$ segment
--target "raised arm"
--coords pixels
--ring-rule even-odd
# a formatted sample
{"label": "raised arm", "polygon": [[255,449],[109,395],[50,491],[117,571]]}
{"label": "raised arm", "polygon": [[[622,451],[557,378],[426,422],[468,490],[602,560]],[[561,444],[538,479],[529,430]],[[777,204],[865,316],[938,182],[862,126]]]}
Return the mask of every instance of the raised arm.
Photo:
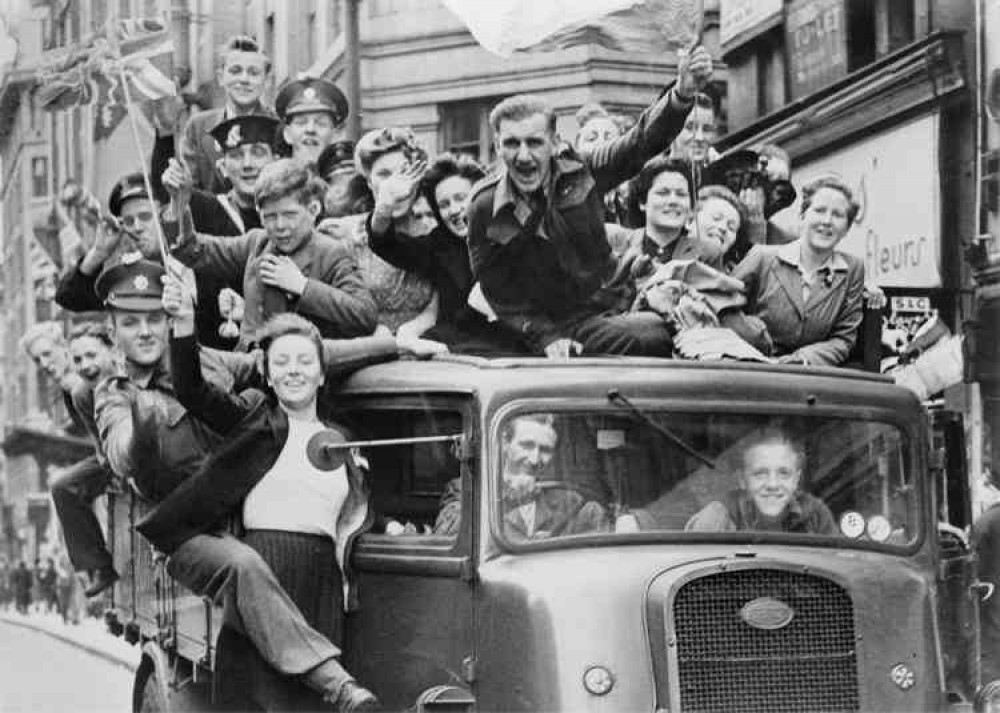
{"label": "raised arm", "polygon": [[174,391],[178,400],[190,414],[218,433],[224,435],[230,431],[259,403],[258,399],[240,394],[234,394],[205,379],[202,373],[199,350],[195,334],[193,276],[184,281],[176,265],[172,265],[164,284],[163,301],[164,309],[173,319],[170,349],[170,360]]}
{"label": "raised arm", "polygon": [[712,58],[703,47],[698,47],[678,62],[678,81],[668,88],[639,116],[636,125],[619,138],[597,146],[593,151],[585,154],[584,158],[590,166],[600,192],[605,192],[634,176],[650,158],[668,149],[675,137],[679,134],[692,107],[694,94],[705,86],[711,77],[713,66]]}

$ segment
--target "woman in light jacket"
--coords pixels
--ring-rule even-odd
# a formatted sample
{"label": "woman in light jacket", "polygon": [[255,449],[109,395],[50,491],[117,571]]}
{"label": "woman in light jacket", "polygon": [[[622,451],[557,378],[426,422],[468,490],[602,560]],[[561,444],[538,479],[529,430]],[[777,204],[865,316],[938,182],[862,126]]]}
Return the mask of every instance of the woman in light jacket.
{"label": "woman in light jacket", "polygon": [[839,365],[845,362],[855,343],[863,315],[864,285],[864,264],[859,258],[836,249],[849,230],[860,209],[850,189],[838,179],[823,176],[802,188],[802,206],[798,240],[784,245],[756,245],[731,274],[745,283],[748,303],[745,312],[759,317],[766,325],[779,360],[784,363],[819,365]]}

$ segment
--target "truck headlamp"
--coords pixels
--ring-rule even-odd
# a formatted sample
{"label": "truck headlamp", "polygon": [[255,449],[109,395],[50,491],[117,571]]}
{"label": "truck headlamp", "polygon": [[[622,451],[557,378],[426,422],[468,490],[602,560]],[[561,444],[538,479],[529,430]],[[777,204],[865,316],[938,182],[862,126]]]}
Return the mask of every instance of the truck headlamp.
{"label": "truck headlamp", "polygon": [[902,690],[906,691],[911,689],[915,683],[915,673],[910,667],[902,663],[894,665],[890,672],[890,678],[895,685]]}
{"label": "truck headlamp", "polygon": [[597,696],[603,696],[610,692],[614,684],[614,678],[612,673],[606,668],[602,666],[592,666],[584,672],[583,683],[586,690],[590,693]]}

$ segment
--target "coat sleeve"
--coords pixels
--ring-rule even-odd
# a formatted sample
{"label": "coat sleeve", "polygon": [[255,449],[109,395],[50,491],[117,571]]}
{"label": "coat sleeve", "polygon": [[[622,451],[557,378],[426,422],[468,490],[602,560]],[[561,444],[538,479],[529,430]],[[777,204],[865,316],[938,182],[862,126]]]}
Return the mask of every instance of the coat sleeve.
{"label": "coat sleeve", "polygon": [[563,337],[556,324],[527,299],[519,286],[522,282],[518,261],[511,256],[511,244],[501,246],[487,238],[487,229],[490,217],[490,201],[483,196],[474,201],[469,210],[469,251],[473,274],[480,282],[483,292],[501,323],[523,337],[534,352],[542,353],[547,345]]}
{"label": "coat sleeve", "polygon": [[186,165],[191,173],[195,187],[207,191],[212,190],[214,179],[214,168],[208,163],[200,145],[201,133],[206,128],[201,120],[195,121],[196,115],[188,121],[183,130],[179,145],[181,159]]}
{"label": "coat sleeve", "polygon": [[385,232],[380,234],[373,233],[371,226],[371,213],[365,220],[365,229],[368,235],[370,248],[378,256],[395,267],[415,273],[427,279],[433,274],[434,254],[428,248],[426,240],[413,240],[400,235],[391,224]]}
{"label": "coat sleeve", "polygon": [[602,144],[584,155],[597,184],[597,191],[602,194],[636,175],[648,160],[667,149],[681,130],[694,102],[685,103],[678,98],[672,87],[665,90],[639,117],[635,126],[619,138]]}
{"label": "coat sleeve", "polygon": [[258,392],[249,391],[244,394],[235,394],[227,391],[206,380],[202,373],[197,341],[195,336],[179,338],[172,337],[170,347],[170,360],[174,391],[178,400],[190,414],[219,434],[224,435],[231,431],[256,404],[256,400],[249,396]]}
{"label": "coat sleeve", "polygon": [[303,292],[294,303],[296,311],[308,317],[312,317],[336,324],[338,333],[346,337],[356,337],[370,335],[377,327],[377,309],[374,298],[364,282],[357,264],[344,245],[332,243],[325,247],[327,254],[324,260],[325,269],[319,277],[309,277]]}
{"label": "coat sleeve", "polygon": [[75,265],[64,273],[59,281],[55,297],[56,303],[64,309],[74,312],[96,311],[104,309],[95,291],[96,275],[84,275],[80,269],[81,258]]}
{"label": "coat sleeve", "polygon": [[135,388],[125,376],[116,376],[104,380],[96,387],[94,396],[95,400],[94,411],[100,441],[99,445],[100,449],[113,471],[121,477],[125,478],[134,477],[133,439],[134,435],[134,426],[132,416],[132,408],[135,395]]}
{"label": "coat sleeve", "polygon": [[173,256],[197,271],[202,271],[207,275],[214,277],[229,285],[241,285],[254,241],[257,235],[256,230],[241,236],[213,236],[200,233],[196,233],[183,239],[173,248]]}
{"label": "coat sleeve", "polygon": [[744,284],[747,301],[747,311],[752,312],[757,300],[761,278],[760,272],[763,268],[762,251],[755,246],[747,254],[740,263],[736,265],[731,273],[731,277],[741,280]]}
{"label": "coat sleeve", "polygon": [[798,348],[795,353],[803,357],[808,365],[825,365],[836,366],[845,362],[857,340],[858,331],[863,319],[864,269],[859,263],[852,266],[848,272],[846,294],[842,305],[831,327],[827,338]]}
{"label": "coat sleeve", "polygon": [[326,381],[335,382],[368,365],[394,360],[398,357],[398,348],[394,337],[373,336],[348,339],[323,339],[323,351]]}

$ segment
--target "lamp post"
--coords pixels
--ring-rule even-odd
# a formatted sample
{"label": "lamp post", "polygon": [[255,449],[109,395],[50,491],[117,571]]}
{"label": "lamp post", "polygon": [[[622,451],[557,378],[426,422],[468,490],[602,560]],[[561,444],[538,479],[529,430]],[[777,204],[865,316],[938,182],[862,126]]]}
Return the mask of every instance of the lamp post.
{"label": "lamp post", "polygon": [[348,139],[353,142],[357,142],[361,134],[361,102],[360,69],[359,0],[345,0],[344,5],[345,68],[346,72],[347,98],[351,109],[347,121],[346,131]]}

